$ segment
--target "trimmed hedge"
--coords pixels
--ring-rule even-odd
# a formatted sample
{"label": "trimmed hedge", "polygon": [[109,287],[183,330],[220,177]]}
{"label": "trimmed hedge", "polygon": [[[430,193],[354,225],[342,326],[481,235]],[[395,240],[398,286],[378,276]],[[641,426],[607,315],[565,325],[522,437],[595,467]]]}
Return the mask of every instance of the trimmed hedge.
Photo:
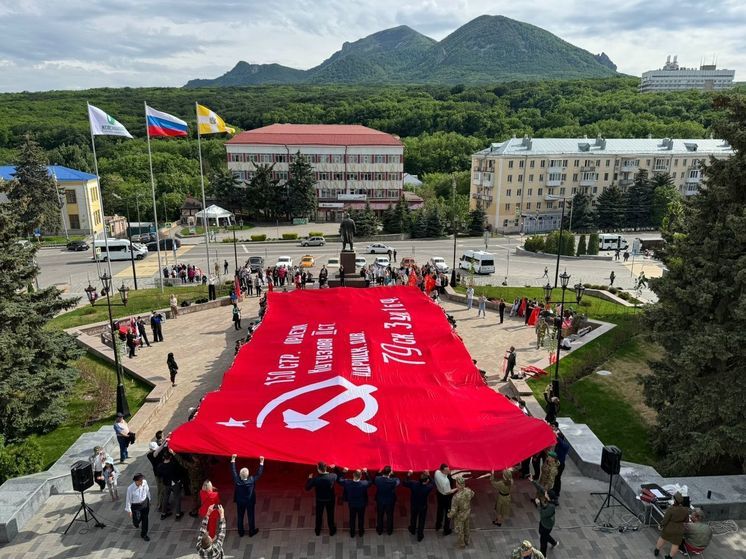
{"label": "trimmed hedge", "polygon": [[527,238],[524,244],[524,249],[528,251],[535,252],[544,252],[545,242],[544,237],[536,235]]}
{"label": "trimmed hedge", "polygon": [[251,235],[251,241],[264,241],[267,239],[267,235],[265,234],[258,234],[256,235]]}
{"label": "trimmed hedge", "polygon": [[298,234],[296,233],[283,233],[282,235],[282,239],[285,240],[293,240],[298,239]]}
{"label": "trimmed hedge", "polygon": [[323,232],[312,231],[308,233],[308,237],[314,237],[318,236],[319,237],[323,237],[325,236]]}

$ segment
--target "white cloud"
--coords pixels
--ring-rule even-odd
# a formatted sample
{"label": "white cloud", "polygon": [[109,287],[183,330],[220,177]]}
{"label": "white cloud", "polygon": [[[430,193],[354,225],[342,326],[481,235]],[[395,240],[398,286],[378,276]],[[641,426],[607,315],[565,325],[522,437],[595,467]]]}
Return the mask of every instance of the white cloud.
{"label": "white cloud", "polygon": [[706,4],[696,0],[621,0],[589,6],[587,0],[520,2],[501,0],[283,0],[277,3],[258,0],[87,0],[25,0],[0,0],[0,18],[3,23],[3,40],[0,44],[0,91],[79,88],[103,86],[179,86],[194,77],[215,77],[232,68],[239,59],[254,63],[277,63],[305,69],[323,62],[346,41],[354,41],[376,31],[404,24],[439,40],[468,21],[482,14],[503,15],[542,27],[576,45],[595,53],[605,51],[622,72],[639,75],[642,71],[661,66],[667,54],[678,54],[681,64],[693,67],[717,54],[719,66],[736,69],[738,79],[746,72],[743,54],[746,50],[746,3],[730,0],[713,1]]}

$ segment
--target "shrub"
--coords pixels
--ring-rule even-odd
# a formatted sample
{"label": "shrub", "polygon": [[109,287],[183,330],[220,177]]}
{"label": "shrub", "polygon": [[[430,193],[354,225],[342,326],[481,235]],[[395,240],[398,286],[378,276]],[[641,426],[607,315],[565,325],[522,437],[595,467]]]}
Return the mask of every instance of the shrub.
{"label": "shrub", "polygon": [[323,232],[311,231],[308,234],[309,237],[314,237],[318,236],[319,237],[323,237],[325,236]]}
{"label": "shrub", "polygon": [[596,233],[591,233],[589,236],[587,246],[587,255],[597,255],[599,251],[599,235]]}
{"label": "shrub", "polygon": [[586,235],[581,235],[579,239],[576,252],[576,256],[580,256],[588,254],[587,253]]}
{"label": "shrub", "polygon": [[543,236],[535,235],[527,238],[524,244],[524,249],[528,251],[535,252],[540,252],[544,251],[545,245],[545,241]]}
{"label": "shrub", "polygon": [[[563,230],[560,250],[560,254],[570,256],[575,256],[575,238],[573,234]],[[551,254],[557,254],[559,242],[559,231],[553,231],[546,237],[544,245],[544,252]]]}
{"label": "shrub", "polygon": [[285,240],[293,240],[298,239],[298,234],[296,233],[283,233],[282,235],[282,239]]}
{"label": "shrub", "polygon": [[630,297],[629,293],[624,292],[622,291],[618,291],[617,294],[617,296],[626,301],[629,301],[631,297]]}
{"label": "shrub", "polygon": [[251,235],[251,241],[264,241],[267,239],[267,235],[265,234],[258,234],[256,235]]}
{"label": "shrub", "polygon": [[0,435],[0,485],[8,479],[38,472],[43,469],[43,455],[39,443],[33,440],[28,439],[18,444],[6,445],[4,438]]}
{"label": "shrub", "polygon": [[230,238],[225,238],[220,241],[223,243],[233,243],[233,239],[232,237]]}

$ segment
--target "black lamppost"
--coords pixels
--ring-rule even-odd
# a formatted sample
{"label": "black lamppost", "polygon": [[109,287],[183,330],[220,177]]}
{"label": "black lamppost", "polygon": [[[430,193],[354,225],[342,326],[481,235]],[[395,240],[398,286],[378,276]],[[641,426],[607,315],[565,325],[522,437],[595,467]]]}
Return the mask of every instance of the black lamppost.
{"label": "black lamppost", "polygon": [[90,281],[88,285],[84,290],[88,299],[92,306],[94,305],[96,300],[97,300],[97,289],[90,284]]}
{"label": "black lamppost", "polygon": [[[559,383],[559,368],[560,354],[562,335],[562,325],[564,321],[564,313],[565,295],[569,282],[571,276],[567,274],[565,270],[559,277],[561,284],[562,294],[561,298],[558,322],[555,321],[557,346],[555,364],[555,374],[552,383],[552,389],[554,396],[559,397],[560,392]],[[580,282],[574,286],[576,301],[578,304],[581,302],[585,288]],[[556,303],[559,301],[551,301],[552,287],[548,282],[544,287],[546,303]]]}
{"label": "black lamppost", "polygon": [[[111,336],[114,353],[115,367],[117,379],[116,409],[117,413],[122,413],[124,417],[129,417],[130,413],[125,393],[125,388],[122,381],[122,372],[117,343],[118,333],[115,328],[112,313],[110,294],[112,283],[112,277],[105,271],[100,278],[104,286],[106,292],[108,313],[110,325]],[[124,292],[120,291],[123,302],[127,300],[127,293],[129,289],[123,286]]]}
{"label": "black lamppost", "polygon": [[236,235],[235,231],[236,225],[237,224],[233,223],[232,231],[233,235],[233,241],[234,261],[235,271],[234,275],[238,277],[238,269],[237,250],[237,246]]}
{"label": "black lamppost", "polygon": [[[129,206],[129,200],[124,201],[126,205],[127,221],[127,233],[129,244],[129,248],[131,264],[133,276],[134,286],[135,290],[138,289],[135,262],[133,250],[131,231],[131,224]],[[115,193],[111,193],[113,197],[121,201],[123,199]]]}
{"label": "black lamppost", "polygon": [[125,286],[124,281],[118,290],[121,299],[124,306],[127,306],[128,300],[128,293],[131,289],[129,287]]}
{"label": "black lamppost", "polygon": [[456,180],[454,176],[452,179],[452,212],[453,243],[453,255],[451,279],[451,287],[455,289],[456,285],[456,262],[457,240],[456,210],[455,198],[456,192]]}

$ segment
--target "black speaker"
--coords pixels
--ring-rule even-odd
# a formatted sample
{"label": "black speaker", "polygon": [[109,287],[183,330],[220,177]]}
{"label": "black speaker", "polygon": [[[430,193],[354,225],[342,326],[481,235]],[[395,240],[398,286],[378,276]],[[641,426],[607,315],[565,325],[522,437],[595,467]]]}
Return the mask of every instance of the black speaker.
{"label": "black speaker", "polygon": [[90,462],[81,460],[73,464],[71,468],[71,474],[73,489],[76,491],[82,492],[93,486],[94,483],[92,465]]}
{"label": "black speaker", "polygon": [[603,471],[610,475],[618,475],[620,471],[622,452],[618,447],[611,445],[607,446],[604,446],[602,450],[601,465]]}

